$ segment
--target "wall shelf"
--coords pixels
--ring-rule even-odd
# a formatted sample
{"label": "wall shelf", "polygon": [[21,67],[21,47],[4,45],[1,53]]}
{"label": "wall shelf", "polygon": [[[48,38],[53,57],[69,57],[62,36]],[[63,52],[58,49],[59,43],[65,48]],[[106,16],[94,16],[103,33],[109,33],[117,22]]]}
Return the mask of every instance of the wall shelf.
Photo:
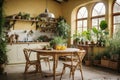
{"label": "wall shelf", "polygon": [[24,22],[31,22],[31,27],[34,23],[36,26],[36,30],[40,28],[42,30],[40,31],[46,32],[44,31],[49,31],[53,32],[55,27],[57,23],[57,19],[53,18],[48,21],[42,20],[35,20],[35,18],[25,19],[19,19],[15,18],[15,19],[11,17],[6,17],[6,25],[5,26],[9,28],[9,29],[13,27],[13,31],[14,29],[14,25],[15,25],[17,21]]}

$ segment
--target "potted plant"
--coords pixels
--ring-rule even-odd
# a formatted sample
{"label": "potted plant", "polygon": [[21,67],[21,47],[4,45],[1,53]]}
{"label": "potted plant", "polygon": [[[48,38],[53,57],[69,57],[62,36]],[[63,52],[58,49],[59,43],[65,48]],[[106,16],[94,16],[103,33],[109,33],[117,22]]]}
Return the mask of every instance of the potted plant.
{"label": "potted plant", "polygon": [[29,20],[30,18],[30,14],[28,13],[22,13],[22,19],[25,19]]}
{"label": "potted plant", "polygon": [[120,39],[120,26],[117,26],[117,29],[113,38],[110,39],[109,43],[110,43],[108,47],[110,54],[110,61],[109,68],[116,69],[120,70],[119,69],[120,64],[119,66],[120,62],[119,64],[120,61],[120,41],[119,43]]}
{"label": "potted plant", "polygon": [[61,37],[54,37],[53,40],[50,41],[50,46],[54,49],[56,49],[57,45],[59,47],[60,45],[60,47],[65,45],[66,41],[66,40]]}
{"label": "potted plant", "polygon": [[4,24],[4,20],[2,7],[3,7],[4,0],[1,0],[0,3],[0,16],[1,14],[0,19],[0,74],[3,74],[4,70],[3,63],[4,65],[7,61],[6,48],[6,42],[5,37],[3,31],[4,26],[3,28]]}
{"label": "potted plant", "polygon": [[94,65],[98,65],[98,67],[101,63],[101,55],[102,57],[101,53],[96,53],[98,54],[94,55],[94,60],[93,61]]}
{"label": "potted plant", "polygon": [[98,29],[95,28],[97,27],[93,27],[92,30],[94,36],[95,34],[97,41],[97,45],[100,46],[105,46],[108,40],[108,34],[109,34],[107,30],[106,29],[108,26],[106,21],[104,20],[103,19],[100,23],[100,30]]}
{"label": "potted plant", "polygon": [[86,45],[88,45],[88,41],[91,41],[91,31],[89,30],[85,31],[83,31],[82,34],[81,34],[84,40]]}
{"label": "potted plant", "polygon": [[85,56],[85,61],[84,59],[85,62],[86,67],[87,66],[91,66],[93,61],[93,53],[89,53]]}
{"label": "potted plant", "polygon": [[39,36],[37,40],[41,42],[47,42],[49,40],[48,36],[44,35],[41,35],[40,38]]}
{"label": "potted plant", "polygon": [[95,27],[93,27],[92,30],[93,33],[92,34],[93,38],[96,38],[97,43],[98,42],[99,36],[100,31]]}
{"label": "potted plant", "polygon": [[109,67],[110,56],[109,49],[107,49],[100,54],[102,54],[101,57],[101,66],[105,67]]}
{"label": "potted plant", "polygon": [[80,36],[81,36],[79,32],[78,34],[76,30],[75,34],[73,34],[72,38],[73,36],[73,44],[75,45],[79,44],[80,40]]}
{"label": "potted plant", "polygon": [[20,12],[14,17],[17,19],[21,19],[23,15],[22,12]]}
{"label": "potted plant", "polygon": [[103,19],[100,23],[100,27],[101,31],[100,29],[99,41],[98,39],[100,46],[105,46],[107,41],[109,41],[106,39],[108,39],[107,35],[109,34],[107,30],[106,30],[108,26],[107,22],[104,20]]}

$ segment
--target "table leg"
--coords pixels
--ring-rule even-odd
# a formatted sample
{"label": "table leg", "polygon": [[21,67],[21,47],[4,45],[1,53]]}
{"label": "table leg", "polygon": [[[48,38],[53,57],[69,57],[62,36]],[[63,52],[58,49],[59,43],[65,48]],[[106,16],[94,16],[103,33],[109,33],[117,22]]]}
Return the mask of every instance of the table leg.
{"label": "table leg", "polygon": [[54,61],[53,62],[53,80],[57,79],[56,78],[56,70],[57,66],[56,68],[57,62],[57,56],[55,54],[53,57]]}
{"label": "table leg", "polygon": [[41,54],[37,53],[37,59],[39,63],[39,71],[42,77],[42,71],[41,64],[40,55]]}

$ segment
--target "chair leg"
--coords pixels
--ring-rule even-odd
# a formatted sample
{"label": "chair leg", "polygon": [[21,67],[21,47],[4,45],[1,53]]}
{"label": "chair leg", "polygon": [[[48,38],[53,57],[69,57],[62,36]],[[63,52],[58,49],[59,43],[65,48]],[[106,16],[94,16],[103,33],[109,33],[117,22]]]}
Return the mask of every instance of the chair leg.
{"label": "chair leg", "polygon": [[26,64],[24,73],[27,73],[28,68],[29,68],[28,64]]}
{"label": "chair leg", "polygon": [[69,79],[71,77],[72,73],[72,69],[70,69]]}
{"label": "chair leg", "polygon": [[74,72],[72,72],[72,80],[74,80]]}
{"label": "chair leg", "polygon": [[36,72],[38,72],[38,65],[36,63]]}
{"label": "chair leg", "polygon": [[65,67],[64,65],[61,75],[60,80],[62,79],[62,76],[65,72]]}
{"label": "chair leg", "polygon": [[58,59],[56,62],[56,69],[58,65]]}
{"label": "chair leg", "polygon": [[49,71],[51,71],[50,64],[49,57],[47,60],[49,67]]}
{"label": "chair leg", "polygon": [[46,64],[47,60],[45,57],[44,62],[45,60],[45,64],[47,67],[47,62]]}
{"label": "chair leg", "polygon": [[43,76],[41,68],[41,61],[39,59],[38,66],[38,72],[40,73],[41,77]]}
{"label": "chair leg", "polygon": [[80,66],[80,69],[82,80],[84,80],[82,70],[82,66]]}
{"label": "chair leg", "polygon": [[71,69],[72,76],[72,80],[74,80],[74,75],[75,69]]}

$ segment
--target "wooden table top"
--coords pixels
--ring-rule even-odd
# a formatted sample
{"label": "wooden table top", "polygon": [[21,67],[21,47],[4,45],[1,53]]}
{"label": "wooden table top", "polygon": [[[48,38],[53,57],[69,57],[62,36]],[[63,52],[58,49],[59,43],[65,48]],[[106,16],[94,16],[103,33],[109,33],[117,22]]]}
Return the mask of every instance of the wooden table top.
{"label": "wooden table top", "polygon": [[81,51],[85,52],[85,50],[81,50],[76,48],[68,48],[64,50],[53,50],[55,49],[51,50],[47,50],[37,49],[31,49],[32,51],[39,52],[74,52]]}

